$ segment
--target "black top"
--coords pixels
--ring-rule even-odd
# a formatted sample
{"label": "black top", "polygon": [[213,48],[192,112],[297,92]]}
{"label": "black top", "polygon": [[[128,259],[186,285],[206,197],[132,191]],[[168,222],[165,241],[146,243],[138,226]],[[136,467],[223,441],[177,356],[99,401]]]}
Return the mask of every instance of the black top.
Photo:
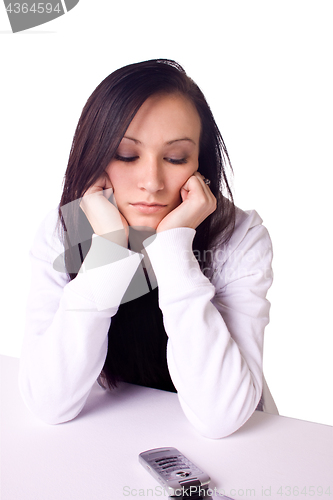
{"label": "black top", "polygon": [[177,392],[172,381],[168,370],[166,356],[167,336],[163,323],[163,316],[158,304],[158,287],[148,293],[134,300],[121,304],[116,315],[112,319],[108,334],[109,342],[107,356],[103,370],[111,386],[116,384],[118,380],[173,392]]}

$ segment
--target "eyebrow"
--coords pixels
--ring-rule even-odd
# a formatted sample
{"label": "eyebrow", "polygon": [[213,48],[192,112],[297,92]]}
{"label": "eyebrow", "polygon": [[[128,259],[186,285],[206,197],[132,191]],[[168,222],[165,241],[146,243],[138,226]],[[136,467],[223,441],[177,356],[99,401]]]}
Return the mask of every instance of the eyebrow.
{"label": "eyebrow", "polygon": [[197,144],[190,138],[184,137],[186,138],[177,139],[167,142],[168,145],[175,143],[175,142],[188,141],[194,144],[195,145]]}
{"label": "eyebrow", "polygon": [[[169,141],[165,144],[170,145],[176,142],[187,141],[188,141],[196,145],[196,144],[191,138],[185,137],[184,138],[176,139]],[[127,136],[125,136],[122,138],[130,140],[137,144],[141,144],[141,141],[138,140],[134,138]]]}

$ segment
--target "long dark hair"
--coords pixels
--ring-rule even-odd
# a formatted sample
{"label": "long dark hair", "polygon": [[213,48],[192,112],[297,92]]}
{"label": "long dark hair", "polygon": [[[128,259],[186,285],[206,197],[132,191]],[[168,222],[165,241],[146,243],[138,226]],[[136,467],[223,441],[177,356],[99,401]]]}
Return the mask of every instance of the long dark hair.
{"label": "long dark hair", "polygon": [[[63,237],[72,234],[71,242],[67,241],[68,250],[65,255],[66,266],[70,279],[74,279],[90,246],[92,230],[81,210],[78,203],[70,203],[82,197],[87,190],[103,173],[113,157],[128,127],[141,105],[151,96],[159,93],[182,94],[194,104],[200,117],[202,126],[199,153],[199,172],[211,181],[210,188],[217,199],[217,209],[197,228],[193,246],[197,249],[196,256],[203,256],[205,250],[211,247],[214,240],[218,237],[229,238],[232,232],[235,214],[232,194],[226,173],[231,164],[225,144],[204,96],[200,89],[186,74],[183,68],[173,60],[157,59],[129,65],[115,71],[102,81],[89,98],[83,110],[76,129],[65,175],[63,191],[59,208],[59,219],[64,230]],[[200,265],[206,269],[210,262],[198,258]],[[68,217],[64,221],[61,208],[67,206]],[[80,242],[80,253],[74,243]],[[206,252],[206,258],[210,259],[210,253]]]}
{"label": "long dark hair", "polygon": [[[196,230],[193,247],[202,270],[209,276],[211,261],[211,252],[204,251],[213,248],[215,242],[229,239],[234,228],[235,210],[232,193],[227,178],[227,169],[232,170],[228,153],[224,142],[205,97],[197,85],[186,74],[183,68],[175,61],[164,59],[156,59],[128,65],[117,70],[104,79],[91,95],[83,110],[76,129],[65,175],[63,191],[59,207],[59,223],[66,248],[65,257],[65,266],[70,279],[74,279],[91,245],[92,228],[76,202],[103,173],[114,156],[123,137],[134,116],[145,101],[151,96],[157,94],[181,94],[194,104],[201,121],[201,132],[199,152],[199,172],[211,181],[210,188],[217,199],[217,210],[204,220]],[[111,374],[116,370],[111,368],[106,378],[112,386],[117,378]],[[66,206],[66,220],[62,214]],[[116,316],[120,317],[122,304]],[[158,323],[162,324],[159,311]],[[109,370],[104,366],[104,374]],[[126,307],[132,307],[129,302]],[[118,323],[113,318],[112,323]]]}

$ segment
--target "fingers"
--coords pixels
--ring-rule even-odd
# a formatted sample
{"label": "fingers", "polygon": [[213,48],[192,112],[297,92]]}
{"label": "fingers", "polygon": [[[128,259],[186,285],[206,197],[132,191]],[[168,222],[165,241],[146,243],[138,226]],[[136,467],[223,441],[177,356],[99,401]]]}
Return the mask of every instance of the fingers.
{"label": "fingers", "polygon": [[211,191],[209,187],[210,184],[210,180],[206,179],[202,174],[197,171],[194,174],[198,179],[200,183],[203,188],[204,189],[208,189],[206,190]]}
{"label": "fingers", "polygon": [[88,205],[94,202],[95,199],[100,197],[105,198],[110,201],[110,199],[113,193],[113,188],[110,180],[108,175],[105,171],[95,182],[95,183],[88,188],[83,195],[80,204],[81,208],[87,216]]}
{"label": "fingers", "polygon": [[109,177],[107,173],[105,171],[95,182],[92,186],[90,186],[84,194],[84,196],[97,193],[99,194],[103,194],[105,197],[109,198],[113,191],[113,187]]}
{"label": "fingers", "polygon": [[182,186],[181,193],[183,200],[187,198],[190,193],[195,194],[195,193],[199,195],[202,193],[207,199],[211,200],[215,200],[215,197],[211,191],[209,185],[210,183],[206,184],[205,180],[207,181],[203,175],[196,170],[192,176],[188,178],[184,185]]}
{"label": "fingers", "polygon": [[217,206],[217,201],[209,186],[210,182],[206,184],[207,179],[200,173],[199,172],[195,172],[194,176],[195,176],[201,188],[206,199],[205,205],[205,209],[204,209],[207,214],[208,215],[215,211]]}
{"label": "fingers", "polygon": [[108,198],[113,192],[113,187],[111,181],[107,172],[104,172],[103,177],[102,175],[102,180],[104,184],[103,187],[103,194]]}
{"label": "fingers", "polygon": [[205,181],[205,177],[200,173],[197,170],[192,176],[187,179],[186,183],[182,186],[181,191],[181,196],[183,202],[189,203],[197,208],[199,208],[206,217],[210,214],[216,210],[217,204],[216,198],[210,189],[209,185]]}
{"label": "fingers", "polygon": [[181,189],[186,191],[189,192],[194,189],[195,189],[197,185],[196,182],[195,178],[198,178],[197,173],[196,171],[195,173],[190,176],[184,184]]}

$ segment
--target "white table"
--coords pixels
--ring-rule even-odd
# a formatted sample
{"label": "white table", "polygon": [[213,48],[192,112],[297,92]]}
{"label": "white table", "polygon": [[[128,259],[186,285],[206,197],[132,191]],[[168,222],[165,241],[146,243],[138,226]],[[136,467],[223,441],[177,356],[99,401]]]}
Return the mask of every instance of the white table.
{"label": "white table", "polygon": [[2,481],[1,500],[117,500],[139,498],[167,498],[158,484],[138,462],[138,454],[147,449],[164,446],[174,446],[209,474],[212,479],[211,486],[237,500],[245,498],[276,499],[297,498],[301,499],[318,498],[333,500],[333,427],[257,412],[251,418],[239,431],[224,439],[212,440],[200,436],[188,422],[182,412],[176,394],[125,384],[114,392],[104,391],[96,384],[82,413],[73,421],[55,426],[50,426],[39,421],[31,414],[22,401],[17,387],[18,359],[2,356],[2,418],[1,429],[2,451]]}

